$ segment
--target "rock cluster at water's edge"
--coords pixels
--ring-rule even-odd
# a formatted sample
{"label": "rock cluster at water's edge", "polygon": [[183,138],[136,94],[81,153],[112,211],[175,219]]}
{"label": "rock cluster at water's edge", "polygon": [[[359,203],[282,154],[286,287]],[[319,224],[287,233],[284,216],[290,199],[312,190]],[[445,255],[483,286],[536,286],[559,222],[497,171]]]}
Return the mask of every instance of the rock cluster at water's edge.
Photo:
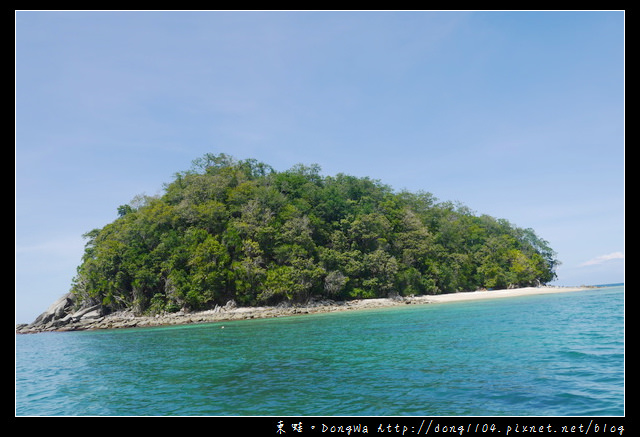
{"label": "rock cluster at water's edge", "polygon": [[70,331],[94,329],[107,329],[175,325],[261,318],[267,318],[306,314],[392,306],[406,304],[430,303],[430,299],[420,298],[404,298],[400,297],[356,300],[343,302],[329,300],[311,301],[303,305],[282,304],[277,306],[257,307],[239,307],[232,299],[223,306],[218,306],[209,310],[197,312],[180,311],[175,313],[167,313],[152,315],[137,315],[128,310],[108,313],[101,305],[78,307],[74,294],[68,293],[56,301],[31,324],[21,324],[16,327],[16,333],[23,334],[51,331]]}
{"label": "rock cluster at water's edge", "polygon": [[78,329],[84,325],[91,324],[100,319],[104,316],[104,311],[102,305],[83,306],[77,307],[77,301],[75,296],[70,292],[65,294],[50,305],[48,309],[41,314],[30,324],[21,324],[16,327],[16,332],[21,333],[26,333],[59,330],[69,325],[75,325]]}

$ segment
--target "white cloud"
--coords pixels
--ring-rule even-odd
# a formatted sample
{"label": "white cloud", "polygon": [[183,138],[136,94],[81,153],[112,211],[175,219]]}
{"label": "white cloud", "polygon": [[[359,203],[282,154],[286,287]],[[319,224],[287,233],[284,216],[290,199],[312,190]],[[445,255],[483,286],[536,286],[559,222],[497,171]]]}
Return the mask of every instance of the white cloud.
{"label": "white cloud", "polygon": [[624,259],[624,254],[621,252],[615,252],[599,256],[580,264],[580,266],[587,266],[601,264],[611,260],[620,259]]}

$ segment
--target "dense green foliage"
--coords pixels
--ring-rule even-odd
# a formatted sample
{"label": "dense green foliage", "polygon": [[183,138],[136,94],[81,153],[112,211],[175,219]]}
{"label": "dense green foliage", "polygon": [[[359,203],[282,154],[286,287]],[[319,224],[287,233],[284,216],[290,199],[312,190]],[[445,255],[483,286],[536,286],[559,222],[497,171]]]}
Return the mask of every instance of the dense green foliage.
{"label": "dense green foliage", "polygon": [[191,170],[177,174],[160,197],[137,197],[131,204],[118,207],[118,218],[104,227],[85,234],[88,241],[72,290],[82,300],[102,304],[111,309],[129,308],[139,313],[209,308],[233,299],[240,305],[276,304],[283,302],[305,302],[312,298],[344,299],[445,293],[483,288],[501,288],[543,284],[555,279],[555,253],[530,229],[520,229],[503,220],[484,215],[476,216],[468,208],[447,202],[440,203],[429,193],[395,192],[378,181],[339,174],[334,177],[321,176],[319,167],[299,165],[281,173],[255,160],[237,160],[226,155],[206,155],[194,162]]}

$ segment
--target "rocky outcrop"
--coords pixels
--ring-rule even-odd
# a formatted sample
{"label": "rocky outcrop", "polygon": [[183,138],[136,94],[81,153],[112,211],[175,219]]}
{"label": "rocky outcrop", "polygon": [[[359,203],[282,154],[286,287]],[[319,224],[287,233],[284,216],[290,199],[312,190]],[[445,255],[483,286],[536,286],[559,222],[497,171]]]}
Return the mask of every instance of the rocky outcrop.
{"label": "rocky outcrop", "polygon": [[62,330],[72,327],[76,329],[81,329],[82,325],[89,324],[100,319],[104,316],[104,310],[101,305],[85,306],[81,306],[77,309],[77,298],[71,293],[67,293],[50,305],[48,309],[38,316],[32,323],[19,325],[15,328],[17,333],[30,333],[46,331]]}
{"label": "rocky outcrop", "polygon": [[50,305],[48,309],[37,317],[31,325],[44,325],[58,319],[65,317],[69,309],[73,307],[76,301],[75,296],[71,293],[67,293]]}
{"label": "rocky outcrop", "polygon": [[408,298],[380,299],[369,299],[345,302],[335,302],[331,300],[310,301],[305,305],[282,304],[277,306],[263,307],[239,307],[232,299],[222,306],[216,305],[213,309],[197,312],[180,311],[175,313],[167,313],[145,316],[135,315],[132,311],[126,310],[106,314],[103,307],[99,305],[76,308],[76,300],[73,295],[67,294],[55,302],[31,324],[16,326],[16,332],[22,334],[52,331],[69,331],[95,329],[108,329],[159,326],[177,325],[261,318],[267,318],[367,308],[376,308],[401,304],[428,303],[428,301],[419,302]]}

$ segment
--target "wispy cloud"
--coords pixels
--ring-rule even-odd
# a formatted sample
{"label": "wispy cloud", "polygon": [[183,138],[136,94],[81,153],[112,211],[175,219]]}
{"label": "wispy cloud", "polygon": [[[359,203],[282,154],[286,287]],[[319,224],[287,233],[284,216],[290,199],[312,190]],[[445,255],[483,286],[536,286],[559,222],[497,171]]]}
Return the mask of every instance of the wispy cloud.
{"label": "wispy cloud", "polygon": [[602,255],[589,260],[579,265],[582,266],[587,266],[601,264],[611,260],[620,259],[624,259],[624,254],[621,252],[615,252],[603,255]]}

